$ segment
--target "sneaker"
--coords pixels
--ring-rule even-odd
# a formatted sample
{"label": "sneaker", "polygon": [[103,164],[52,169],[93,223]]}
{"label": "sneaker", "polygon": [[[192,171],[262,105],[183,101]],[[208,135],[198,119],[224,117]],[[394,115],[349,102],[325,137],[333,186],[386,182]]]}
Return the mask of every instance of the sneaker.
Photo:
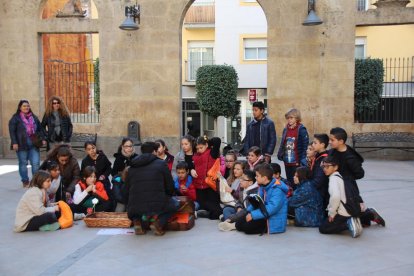
{"label": "sneaker", "polygon": [[55,231],[59,229],[60,228],[60,224],[57,222],[49,224],[42,225],[44,226],[39,227],[39,231]]}
{"label": "sneaker", "polygon": [[137,220],[135,220],[133,221],[134,227],[135,235],[142,235],[146,234],[146,230],[142,227],[141,221]]}
{"label": "sneaker", "polygon": [[362,226],[360,218],[355,218],[356,224],[357,236],[360,236],[361,235],[363,230],[363,226]]}
{"label": "sneaker", "polygon": [[[359,236],[362,231],[358,229],[360,227],[357,224],[357,218],[351,217],[347,220],[347,225],[349,230],[350,230],[352,237],[355,238]],[[362,227],[360,228],[362,229]]]}
{"label": "sneaker", "polygon": [[367,208],[367,211],[371,212],[373,214],[374,218],[375,219],[371,220],[378,224],[384,227],[385,227],[385,221],[379,214],[376,209],[371,207],[372,208]]}
{"label": "sneaker", "polygon": [[206,210],[198,210],[197,213],[197,217],[202,218],[209,218],[210,212]]}
{"label": "sneaker", "polygon": [[83,213],[74,213],[73,218],[73,220],[81,220],[87,216]]}
{"label": "sneaker", "polygon": [[22,181],[22,184],[23,188],[28,188],[30,183],[27,179],[26,181]]}
{"label": "sneaker", "polygon": [[153,222],[150,223],[150,228],[154,233],[157,236],[161,236],[165,234],[165,230],[161,226],[159,223],[159,221],[157,217]]}
{"label": "sneaker", "polygon": [[229,231],[236,230],[235,223],[232,223],[227,220],[223,222],[220,222],[218,225],[219,230],[222,231],[227,231],[225,232]]}

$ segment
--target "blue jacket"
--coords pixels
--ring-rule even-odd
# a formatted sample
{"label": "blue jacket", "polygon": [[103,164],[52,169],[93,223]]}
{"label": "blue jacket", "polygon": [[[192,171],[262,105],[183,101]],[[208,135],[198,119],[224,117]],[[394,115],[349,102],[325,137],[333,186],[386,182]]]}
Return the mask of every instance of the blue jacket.
{"label": "blue jacket", "polygon": [[[308,134],[306,127],[301,124],[300,123],[298,130],[297,152],[300,162],[299,166],[307,166],[306,153],[307,148],[309,143],[309,139]],[[280,145],[277,156],[280,161],[284,161],[285,147],[285,141],[287,130],[287,128],[285,127],[282,134],[281,144]]]}
{"label": "blue jacket", "polygon": [[293,196],[288,199],[289,208],[294,208],[295,212],[295,225],[305,227],[317,227],[320,225],[323,218],[324,211],[323,210],[323,203],[321,195],[310,181],[304,181],[298,185],[297,189],[294,191]]}
{"label": "blue jacket", "polygon": [[[273,155],[276,144],[276,132],[274,122],[266,116],[261,120],[260,131],[260,149],[262,150],[262,154]],[[243,150],[246,155],[248,152],[249,148],[253,146],[254,136],[252,129],[252,124],[259,123],[255,120],[252,120],[247,126],[246,135],[244,141],[244,146]]]}
{"label": "blue jacket", "polygon": [[[286,228],[287,216],[287,201],[286,194],[289,188],[283,182],[277,181],[273,178],[271,182],[266,186],[260,186],[258,192],[260,196],[264,199],[265,206],[269,216],[267,219],[267,229],[269,234],[277,233],[281,233],[285,232]],[[253,220],[265,219],[265,215],[261,211],[260,209],[254,209],[251,205],[246,209],[251,215]]]}

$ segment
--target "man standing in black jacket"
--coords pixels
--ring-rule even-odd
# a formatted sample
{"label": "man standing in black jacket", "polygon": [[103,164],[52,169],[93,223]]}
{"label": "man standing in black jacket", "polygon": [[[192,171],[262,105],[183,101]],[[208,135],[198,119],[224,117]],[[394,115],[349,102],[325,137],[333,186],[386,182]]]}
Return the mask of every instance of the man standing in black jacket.
{"label": "man standing in black jacket", "polygon": [[178,205],[172,197],[174,190],[173,179],[166,163],[155,155],[158,147],[156,143],[152,142],[144,142],[141,147],[142,154],[132,160],[126,180],[126,186],[128,194],[128,203],[127,207],[128,217],[134,222],[135,234],[140,235],[145,234],[148,227],[157,235],[162,235],[166,232],[164,230],[169,218],[178,210]]}

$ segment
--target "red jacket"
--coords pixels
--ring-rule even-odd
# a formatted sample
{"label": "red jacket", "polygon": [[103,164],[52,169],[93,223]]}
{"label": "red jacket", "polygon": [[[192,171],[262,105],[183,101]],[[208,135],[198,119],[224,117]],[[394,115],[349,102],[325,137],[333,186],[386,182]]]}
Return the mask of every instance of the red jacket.
{"label": "red jacket", "polygon": [[210,153],[210,149],[207,149],[205,152],[201,153],[197,153],[193,155],[193,159],[195,170],[197,173],[198,177],[193,179],[193,183],[196,189],[206,189],[210,187],[205,183],[205,179],[209,170],[214,164],[216,160],[211,157]]}
{"label": "red jacket", "polygon": [[[95,194],[104,200],[109,200],[109,198],[103,184],[99,181],[98,180],[95,184],[96,191]],[[83,191],[87,188],[87,184],[82,182],[80,180],[78,184],[80,185],[82,191]]]}

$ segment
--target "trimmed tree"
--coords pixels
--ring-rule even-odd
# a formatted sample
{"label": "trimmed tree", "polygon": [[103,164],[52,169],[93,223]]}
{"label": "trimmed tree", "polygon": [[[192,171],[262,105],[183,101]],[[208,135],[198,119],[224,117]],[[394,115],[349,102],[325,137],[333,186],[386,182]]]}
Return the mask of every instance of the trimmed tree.
{"label": "trimmed tree", "polygon": [[216,127],[216,120],[218,116],[230,117],[234,116],[238,113],[237,102],[238,76],[236,71],[233,66],[227,65],[206,65],[199,68],[196,75],[196,100],[201,111],[215,119],[215,129]]}
{"label": "trimmed tree", "polygon": [[384,75],[383,62],[381,59],[355,59],[355,85],[354,89],[355,93],[355,112],[357,116],[362,114],[365,112],[371,113],[377,109],[383,89],[383,79]]}

